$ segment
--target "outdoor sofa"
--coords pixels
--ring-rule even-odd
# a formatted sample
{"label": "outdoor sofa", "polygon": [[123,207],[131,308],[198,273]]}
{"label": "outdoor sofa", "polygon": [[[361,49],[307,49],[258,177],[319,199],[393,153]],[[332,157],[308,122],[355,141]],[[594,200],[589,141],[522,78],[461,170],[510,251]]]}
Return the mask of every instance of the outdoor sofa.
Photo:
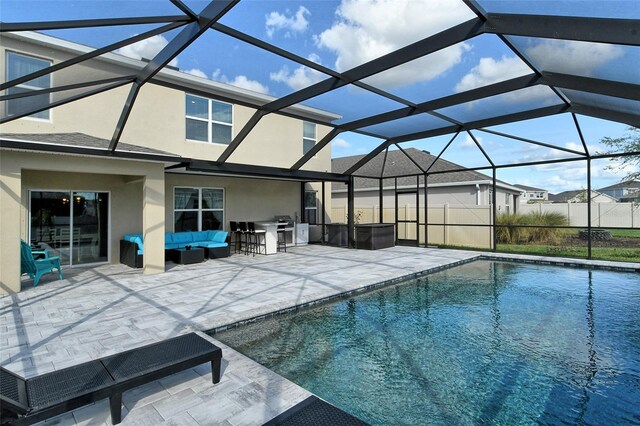
{"label": "outdoor sofa", "polygon": [[[208,258],[220,258],[230,256],[229,235],[228,231],[218,230],[168,233],[165,234],[165,250],[180,249],[189,246],[207,248],[206,253]],[[143,264],[144,244],[142,234],[125,234],[120,242],[120,262],[133,268],[141,268]]]}

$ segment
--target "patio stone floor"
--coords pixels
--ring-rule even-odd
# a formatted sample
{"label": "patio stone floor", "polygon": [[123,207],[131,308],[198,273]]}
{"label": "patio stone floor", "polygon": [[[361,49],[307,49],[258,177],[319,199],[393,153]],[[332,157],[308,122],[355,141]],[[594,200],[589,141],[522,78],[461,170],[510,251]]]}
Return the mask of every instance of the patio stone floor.
{"label": "patio stone floor", "polygon": [[[148,276],[122,265],[105,265],[89,269],[75,268],[64,270],[65,279],[58,282],[52,274],[45,276],[35,289],[28,280],[22,293],[0,297],[0,364],[27,378],[193,331],[205,331],[393,279],[475,258],[484,253],[480,252],[402,247],[373,251],[351,250],[325,246],[309,245],[288,248],[288,252],[269,256],[254,256],[235,255],[194,265],[176,265],[168,262],[166,274]],[[261,424],[306,398],[310,393],[208,336],[223,349],[223,377],[218,385],[211,385],[210,369],[206,364],[132,390],[124,394],[123,424],[222,425]],[[49,420],[46,424],[109,424],[108,399]]]}

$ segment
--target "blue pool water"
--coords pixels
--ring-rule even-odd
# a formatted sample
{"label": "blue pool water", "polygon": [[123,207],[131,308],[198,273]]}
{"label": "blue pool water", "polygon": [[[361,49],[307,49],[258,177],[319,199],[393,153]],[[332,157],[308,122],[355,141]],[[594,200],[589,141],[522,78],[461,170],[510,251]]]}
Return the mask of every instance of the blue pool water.
{"label": "blue pool water", "polygon": [[339,407],[374,425],[463,424],[582,424],[605,425],[640,424],[640,278],[639,274],[536,265],[478,261],[430,275],[424,278],[229,330],[215,335],[218,339]]}

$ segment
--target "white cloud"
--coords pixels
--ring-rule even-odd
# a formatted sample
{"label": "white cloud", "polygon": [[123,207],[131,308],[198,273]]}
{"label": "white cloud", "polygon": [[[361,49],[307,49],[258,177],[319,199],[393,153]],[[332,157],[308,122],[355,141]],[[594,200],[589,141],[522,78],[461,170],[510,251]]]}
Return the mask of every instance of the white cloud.
{"label": "white cloud", "polygon": [[332,148],[350,148],[351,146],[351,144],[345,140],[341,138],[336,138],[331,142],[332,146]]}
{"label": "white cloud", "polygon": [[285,30],[285,37],[291,37],[293,33],[301,33],[307,30],[309,23],[305,15],[311,15],[308,9],[302,6],[300,6],[294,15],[288,9],[284,14],[274,11],[270,12],[266,17],[265,25],[268,37],[273,37],[274,33],[279,30]]}
{"label": "white cloud", "polygon": [[589,75],[598,67],[624,55],[624,50],[618,46],[605,44],[563,40],[546,39],[538,43],[527,48],[526,51],[532,62],[541,68],[570,74]]}
{"label": "white cloud", "polygon": [[456,92],[461,92],[503,81],[520,76],[530,74],[533,72],[519,57],[503,57],[497,60],[490,57],[481,58],[477,66],[471,69],[460,81],[455,87]]}
{"label": "white cloud", "polygon": [[[471,149],[469,148],[477,149],[477,147],[475,143],[471,137],[467,134],[462,142],[460,142],[458,146],[461,148],[466,149]],[[481,146],[483,144],[482,139],[482,138],[476,136],[476,139]]]}
{"label": "white cloud", "polygon": [[[279,71],[270,73],[270,80],[284,83],[294,90],[298,90],[312,85],[328,77],[322,73],[305,66],[301,66],[291,71],[285,64]],[[320,64],[320,57],[312,53],[307,59]]]}
{"label": "white cloud", "polygon": [[[547,189],[552,193],[556,193],[564,191],[582,189],[587,187],[587,172],[585,162],[574,162],[535,166],[535,174],[537,178],[533,186]],[[609,164],[605,162],[592,163],[591,178],[595,189],[599,187],[618,182],[625,176],[625,172],[608,169]],[[599,183],[593,182],[596,178]]]}
{"label": "white cloud", "polygon": [[[473,68],[459,81],[455,87],[455,92],[462,92],[492,84],[498,82],[533,73],[533,71],[521,60],[517,57],[508,57],[504,56],[499,60],[489,57],[481,58],[478,64]],[[518,103],[536,101],[541,101],[547,104],[551,104],[554,99],[557,100],[557,96],[548,87],[541,85],[537,85],[499,95],[502,100],[513,103]],[[468,105],[471,110],[477,102],[472,102]]]}
{"label": "white cloud", "polygon": [[220,69],[216,69],[212,75],[212,80],[220,81],[220,82],[234,86],[248,90],[264,94],[269,94],[269,88],[266,86],[255,80],[251,80],[244,75],[238,75],[231,79],[224,75]]}
{"label": "white cloud", "polygon": [[[512,157],[510,163],[515,164],[529,162],[552,160],[567,158],[575,158],[577,154],[574,154],[559,150],[539,146],[532,144],[524,143],[515,155],[524,154],[518,158]],[[565,170],[568,166],[570,164],[574,165],[574,163],[554,163],[545,165],[533,166],[543,170],[551,171],[556,170]],[[574,142],[568,142],[559,147],[582,152],[584,151],[581,144],[580,146]]]}
{"label": "white cloud", "polygon": [[184,71],[182,72],[189,74],[199,77],[203,78],[207,78],[207,77],[206,73],[199,69],[195,68],[192,68],[194,69]]}
{"label": "white cloud", "polygon": [[[121,48],[114,52],[122,55],[136,59],[153,59],[168,43],[167,39],[161,35],[157,35]],[[167,65],[177,67],[178,65],[178,61],[176,57]]]}
{"label": "white cloud", "polygon": [[[337,11],[337,21],[329,28],[316,37],[317,46],[333,51],[337,56],[335,66],[338,71],[344,71],[377,58],[392,51],[432,35],[476,16],[461,2],[450,0],[419,0],[398,2],[397,0],[343,0]],[[460,43],[368,79],[367,82],[386,88],[404,86],[433,79],[447,71],[461,61],[462,54],[470,47],[464,43]]]}

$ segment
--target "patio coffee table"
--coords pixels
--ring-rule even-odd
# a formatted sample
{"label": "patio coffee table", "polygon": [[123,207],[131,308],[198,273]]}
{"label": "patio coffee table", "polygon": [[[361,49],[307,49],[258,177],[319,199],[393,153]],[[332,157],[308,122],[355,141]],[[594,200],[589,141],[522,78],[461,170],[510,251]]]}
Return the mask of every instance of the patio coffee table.
{"label": "patio coffee table", "polygon": [[199,263],[204,261],[204,249],[199,247],[191,247],[190,251],[184,248],[180,249],[174,249],[168,250],[169,259],[177,264],[190,264]]}

